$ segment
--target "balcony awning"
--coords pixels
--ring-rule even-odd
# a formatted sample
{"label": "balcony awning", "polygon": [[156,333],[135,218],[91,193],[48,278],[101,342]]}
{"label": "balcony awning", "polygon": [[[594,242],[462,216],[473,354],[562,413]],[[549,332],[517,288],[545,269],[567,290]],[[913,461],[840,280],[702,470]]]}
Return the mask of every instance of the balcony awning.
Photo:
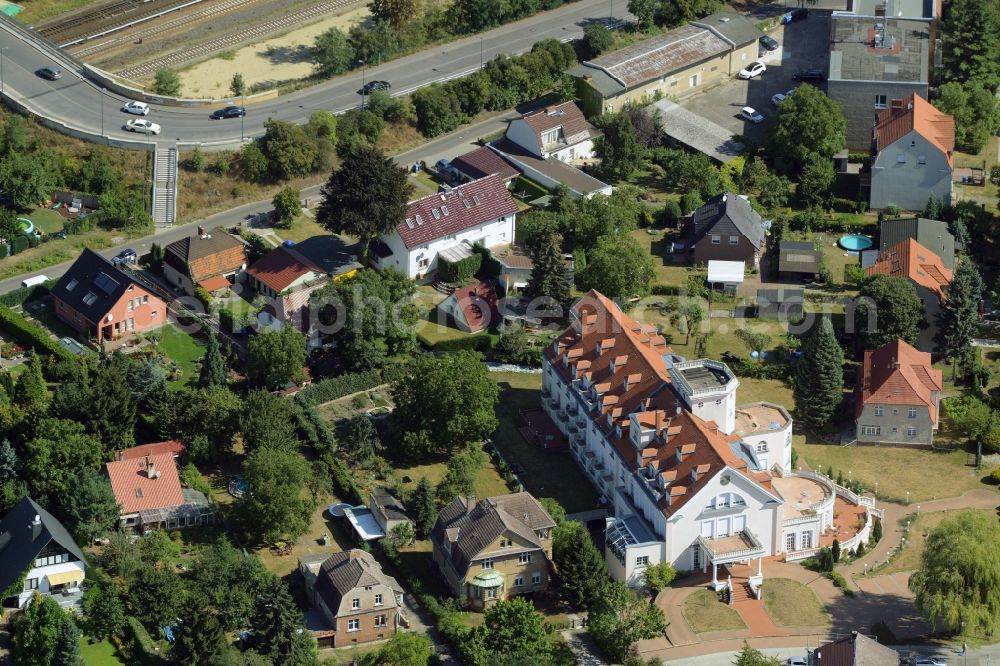
{"label": "balcony awning", "polygon": [[84,578],[84,571],[75,568],[70,570],[56,573],[52,573],[45,575],[49,582],[50,587],[53,586],[63,585],[76,582],[81,582]]}
{"label": "balcony awning", "polygon": [[699,544],[713,564],[725,564],[765,555],[764,548],[755,536],[750,531],[743,531],[730,536],[708,539],[704,537],[698,537]]}

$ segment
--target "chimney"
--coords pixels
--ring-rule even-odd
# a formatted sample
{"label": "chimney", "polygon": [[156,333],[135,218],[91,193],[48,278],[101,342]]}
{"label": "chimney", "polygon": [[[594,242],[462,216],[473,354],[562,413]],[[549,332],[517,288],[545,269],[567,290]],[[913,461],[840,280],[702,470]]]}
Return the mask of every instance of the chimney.
{"label": "chimney", "polygon": [[198,233],[199,237],[204,238],[206,237],[206,231],[204,227],[205,226],[199,225],[198,228]]}
{"label": "chimney", "polygon": [[149,479],[154,479],[159,477],[156,470],[155,465],[151,460],[149,456],[146,456],[145,460],[146,464],[146,474]]}
{"label": "chimney", "polygon": [[467,516],[471,514],[476,504],[476,499],[475,495],[470,495],[466,497],[466,514]]}
{"label": "chimney", "polygon": [[33,519],[29,526],[31,532],[31,536],[32,542],[40,537],[42,529],[42,525],[40,515],[36,514]]}

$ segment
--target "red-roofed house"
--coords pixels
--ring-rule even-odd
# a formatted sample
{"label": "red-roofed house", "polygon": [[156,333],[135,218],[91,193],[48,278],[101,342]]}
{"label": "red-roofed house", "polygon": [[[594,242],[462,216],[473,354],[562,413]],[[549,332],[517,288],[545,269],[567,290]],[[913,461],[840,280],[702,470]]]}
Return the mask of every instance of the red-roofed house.
{"label": "red-roofed house", "polygon": [[912,94],[897,108],[888,108],[879,113],[873,136],[870,196],[870,208],[882,209],[892,206],[905,210],[923,210],[929,197],[951,201],[953,174],[953,155],[955,140],[955,125],[952,116],[939,111],[918,94]]}
{"label": "red-roofed house", "polygon": [[[762,402],[736,407],[737,378],[725,364],[707,359],[688,361],[673,352],[655,327],[636,322],[600,293],[590,291],[571,309],[573,323],[544,350],[542,406],[569,441],[571,454],[612,510],[607,523],[605,557],[614,578],[641,585],[645,566],[665,561],[678,569],[711,571],[716,589],[729,589],[735,600],[759,593],[764,556],[782,555],[789,561],[813,554],[823,539],[832,541],[837,515],[865,515],[864,527],[837,525],[836,532],[846,549],[867,538],[870,527],[867,508],[859,507],[856,499],[824,477],[791,470],[792,419],[782,406]],[[843,504],[853,501],[854,514]]]}
{"label": "red-roofed house", "polygon": [[172,456],[176,462],[186,453],[186,448],[184,444],[176,440],[169,440],[161,442],[150,443],[137,446],[119,451],[116,456],[116,460],[130,460],[144,458],[147,456],[167,454]]}
{"label": "red-roofed house", "polygon": [[498,301],[496,292],[492,284],[488,282],[478,282],[471,285],[458,288],[438,305],[440,311],[450,316],[460,329],[468,333],[476,333],[498,323],[499,319]]}
{"label": "red-roofed house", "polygon": [[495,174],[453,188],[449,191],[430,195],[410,202],[405,219],[400,221],[394,230],[383,237],[372,253],[372,266],[380,270],[391,267],[414,279],[432,272],[437,268],[438,255],[446,251],[460,259],[470,246],[478,244],[487,247],[513,244],[517,206],[501,177]]}
{"label": "red-roofed house", "polygon": [[572,101],[568,101],[529,113],[509,122],[505,137],[541,158],[552,158],[565,162],[576,160],[592,159],[594,155],[593,139],[598,135],[597,130],[587,121],[579,107]]}
{"label": "red-roofed house", "polygon": [[273,298],[295,287],[326,277],[325,271],[292,248],[281,246],[266,254],[248,268],[246,272],[250,286],[263,295]]}
{"label": "red-roofed house", "polygon": [[932,446],[934,433],[938,427],[940,407],[940,395],[943,384],[942,372],[933,368],[930,354],[920,351],[900,339],[877,349],[865,351],[863,366],[858,374],[855,392],[856,416],[856,438],[859,443],[921,445]]}
{"label": "red-roofed house", "polygon": [[182,488],[173,454],[168,452],[135,458],[127,458],[106,463],[105,469],[121,512],[119,525],[143,530],[152,529],[174,529],[214,522],[214,510],[204,494],[192,489]]}
{"label": "red-roofed house", "polygon": [[880,252],[876,262],[867,269],[867,275],[885,274],[909,279],[915,286],[917,293],[924,305],[924,317],[928,326],[922,329],[917,340],[917,348],[928,351],[933,348],[937,317],[953,276],[953,271],[945,267],[940,257],[912,238],[908,238],[903,241]]}

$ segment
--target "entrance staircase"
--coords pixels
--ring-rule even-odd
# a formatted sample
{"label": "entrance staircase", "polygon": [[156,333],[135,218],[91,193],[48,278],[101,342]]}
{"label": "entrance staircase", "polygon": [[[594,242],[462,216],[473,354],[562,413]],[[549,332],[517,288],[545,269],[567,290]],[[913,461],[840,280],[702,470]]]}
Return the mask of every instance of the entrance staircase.
{"label": "entrance staircase", "polygon": [[157,146],[154,156],[154,167],[152,193],[152,208],[151,213],[154,223],[157,227],[169,227],[175,225],[176,217],[177,174],[178,163],[176,146],[161,147]]}

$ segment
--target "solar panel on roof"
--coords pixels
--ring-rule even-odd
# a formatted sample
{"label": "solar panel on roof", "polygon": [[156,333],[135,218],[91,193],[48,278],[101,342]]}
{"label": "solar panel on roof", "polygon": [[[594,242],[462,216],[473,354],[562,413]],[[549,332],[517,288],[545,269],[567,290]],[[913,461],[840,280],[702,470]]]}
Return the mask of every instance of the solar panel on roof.
{"label": "solar panel on roof", "polygon": [[94,285],[109,295],[111,294],[120,286],[118,282],[105,273],[100,273],[94,281]]}

